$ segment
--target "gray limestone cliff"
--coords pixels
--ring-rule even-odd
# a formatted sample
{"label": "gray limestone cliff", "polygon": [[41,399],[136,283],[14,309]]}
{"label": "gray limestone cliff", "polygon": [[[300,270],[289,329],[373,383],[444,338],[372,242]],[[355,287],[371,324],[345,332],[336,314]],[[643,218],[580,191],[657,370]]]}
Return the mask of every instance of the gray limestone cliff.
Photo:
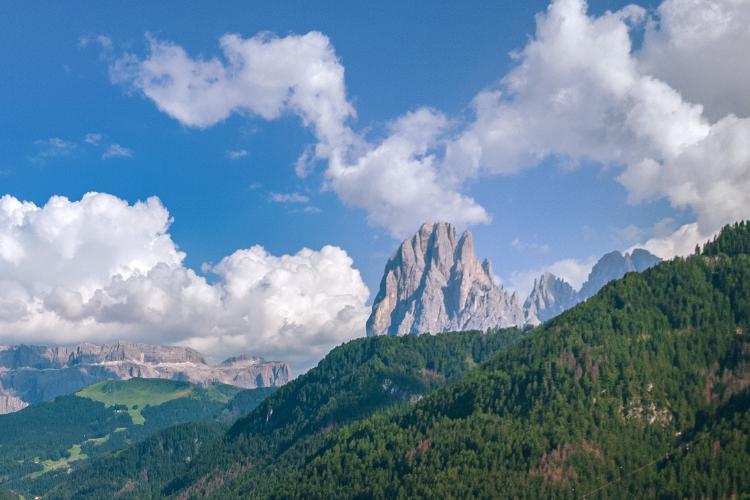
{"label": "gray limestone cliff", "polygon": [[660,258],[643,249],[636,249],[631,253],[621,253],[616,251],[606,254],[595,264],[590,273],[587,280],[583,285],[579,293],[581,300],[585,300],[596,294],[605,285],[611,281],[622,278],[627,272],[642,272],[661,262]]}
{"label": "gray limestone cliff", "polygon": [[580,291],[575,290],[570,284],[550,273],[545,273],[536,280],[530,294],[522,305],[516,294],[511,294],[495,283],[490,263],[486,260],[481,263],[474,254],[472,235],[468,231],[457,237],[455,227],[447,223],[424,224],[412,238],[403,241],[386,265],[383,277],[366,328],[368,335],[394,335],[476,329],[482,330],[511,326],[536,325],[554,317],[597,293],[606,283],[622,277],[628,272],[641,272],[659,263],[660,259],[645,250],[637,249],[630,253],[612,252],[604,256],[596,263]]}
{"label": "gray limestone cliff", "polygon": [[551,273],[546,272],[541,276],[535,280],[533,288],[529,296],[524,303],[524,309],[526,316],[526,322],[533,325],[541,323],[556,316],[575,305],[579,302],[579,297],[577,292],[572,286],[562,279],[557,277]]}
{"label": "gray limestone cliff", "polygon": [[476,329],[482,330],[519,324],[524,322],[524,312],[516,294],[510,294],[496,284],[488,261],[480,262],[474,254],[472,235],[468,231],[457,237],[455,227],[447,223],[423,224],[413,237],[404,241],[387,263],[379,292],[373,305],[372,313],[367,322],[367,335],[387,334],[391,335]]}
{"label": "gray limestone cliff", "polygon": [[622,278],[627,272],[642,272],[661,262],[660,258],[643,249],[635,249],[631,253],[611,252],[605,255],[594,265],[580,291],[576,291],[566,282],[550,273],[546,273],[535,281],[533,290],[525,302],[524,306],[529,324],[539,324],[555,316],[598,293],[607,283]]}
{"label": "gray limestone cliff", "polygon": [[29,404],[50,400],[58,396],[76,392],[86,386],[106,379],[159,378],[186,381],[202,385],[221,383],[246,388],[277,386],[285,384],[289,378],[289,368],[285,362],[267,361],[259,357],[243,356],[228,359],[219,365],[210,365],[199,352],[189,348],[181,347],[118,342],[104,345],[84,344],[59,347],[18,345],[12,346],[0,346],[0,413],[7,413],[21,409]]}

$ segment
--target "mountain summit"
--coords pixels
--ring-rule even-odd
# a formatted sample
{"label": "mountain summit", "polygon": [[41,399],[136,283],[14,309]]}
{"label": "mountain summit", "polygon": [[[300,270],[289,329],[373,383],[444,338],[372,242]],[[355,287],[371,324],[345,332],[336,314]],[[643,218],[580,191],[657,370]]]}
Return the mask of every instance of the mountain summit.
{"label": "mountain summit", "polygon": [[659,258],[642,249],[636,249],[629,253],[612,252],[605,255],[596,263],[579,292],[564,280],[547,272],[535,280],[533,290],[523,303],[515,293],[511,294],[496,283],[489,260],[480,261],[474,254],[472,235],[468,230],[458,237],[454,226],[448,223],[423,224],[413,237],[402,242],[393,256],[388,260],[367,326],[367,335],[392,335],[459,330],[498,328],[527,325],[538,325],[596,294],[608,282],[621,278],[628,272],[641,272],[660,262]]}
{"label": "mountain summit", "polygon": [[487,260],[480,262],[474,254],[472,235],[467,230],[458,239],[454,225],[446,223],[423,224],[413,237],[404,241],[387,263],[378,294],[374,303],[372,313],[367,322],[367,335],[389,334],[393,335],[451,330],[484,329],[516,325],[525,322],[522,306],[516,294],[510,294],[495,283],[490,264]]}

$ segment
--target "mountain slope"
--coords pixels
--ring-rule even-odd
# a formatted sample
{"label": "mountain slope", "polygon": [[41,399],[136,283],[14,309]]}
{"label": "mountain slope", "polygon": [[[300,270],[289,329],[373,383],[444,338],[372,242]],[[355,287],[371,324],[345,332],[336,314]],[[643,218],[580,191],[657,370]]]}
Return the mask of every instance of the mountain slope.
{"label": "mountain slope", "polygon": [[[650,497],[727,497],[750,492],[747,401],[750,382],[750,267],[750,239],[739,243],[706,245],[706,255],[675,260],[605,286],[600,294],[534,330],[522,342],[499,354],[457,384],[435,392],[404,414],[372,416],[330,435],[321,449],[309,455],[300,469],[288,469],[269,497],[313,498],[494,497],[575,497],[590,493],[617,498]],[[717,242],[737,240],[736,231],[728,227]],[[716,248],[732,248],[732,255],[723,254]]]}
{"label": "mountain slope", "polygon": [[250,356],[231,358],[218,365],[209,365],[198,351],[183,347],[118,342],[104,345],[85,344],[57,347],[19,345],[11,346],[0,346],[0,414],[19,410],[28,405],[51,400],[58,396],[72,394],[87,386],[103,380],[123,380],[138,378],[181,380],[206,386],[215,383],[227,384],[245,388],[265,387],[282,385],[288,381],[289,371],[287,364]]}
{"label": "mountain slope", "polygon": [[[465,333],[431,336],[377,337],[353,341],[334,350],[314,369],[278,391],[221,437],[207,440],[189,462],[179,463],[171,449],[189,450],[189,434],[166,446],[131,447],[126,453],[128,463],[95,461],[46,494],[48,498],[97,498],[117,492],[126,497],[300,498],[513,497],[579,497],[588,495],[614,497],[727,497],[750,492],[748,422],[750,367],[750,240],[736,243],[732,227],[704,249],[706,255],[666,262],[642,274],[632,273],[606,286],[598,295],[530,332]],[[136,480],[163,462],[167,467],[146,484]]]}
{"label": "mountain slope", "polygon": [[155,379],[132,379],[125,381],[104,381],[88,387],[74,395],[60,397],[52,401],[30,406],[18,412],[0,416],[0,483],[7,483],[15,490],[43,491],[42,487],[56,476],[64,477],[90,459],[123,449],[163,428],[184,422],[217,420],[228,421],[231,414],[238,411],[248,412],[273,391],[273,388],[246,390],[231,386],[216,384],[205,387],[185,382]]}
{"label": "mountain slope", "polygon": [[[231,484],[244,491],[264,491],[273,487],[279,468],[296,466],[310,451],[318,448],[326,436],[342,426],[380,411],[412,405],[423,396],[447,383],[458,380],[479,363],[518,340],[524,332],[512,329],[488,333],[466,332],[431,336],[377,337],[355,340],[336,348],[313,369],[280,389],[246,417],[238,421],[224,438],[202,448],[201,453],[192,458],[190,465],[174,477],[150,480],[148,485],[131,492],[135,496],[148,497],[169,494],[204,496],[210,492],[220,496],[229,492],[224,485]],[[59,484],[44,495],[48,498],[97,498],[119,490],[132,478],[143,475],[143,468],[132,465],[145,462],[146,458],[137,447],[128,450],[130,474],[111,474],[113,462],[108,459],[92,462],[89,468],[73,472],[69,480]],[[172,460],[171,450],[163,450],[164,460]],[[159,461],[152,456],[148,461]]]}

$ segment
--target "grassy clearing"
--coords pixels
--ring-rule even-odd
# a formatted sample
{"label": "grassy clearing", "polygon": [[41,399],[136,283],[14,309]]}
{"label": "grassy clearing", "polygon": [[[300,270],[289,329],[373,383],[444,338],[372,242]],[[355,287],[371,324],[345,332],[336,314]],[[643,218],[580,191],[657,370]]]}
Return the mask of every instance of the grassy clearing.
{"label": "grassy clearing", "polygon": [[51,471],[66,468],[73,462],[89,458],[86,454],[82,452],[80,444],[74,444],[68,451],[68,457],[63,457],[57,460],[45,460],[41,462],[43,469],[32,473],[29,477],[33,479]]}
{"label": "grassy clearing", "polygon": [[145,420],[140,411],[147,406],[158,406],[171,400],[192,396],[195,387],[188,383],[168,380],[135,378],[130,380],[120,381],[104,381],[90,386],[76,393],[77,396],[104,403],[108,407],[118,406],[127,408],[116,410],[126,412],[130,415],[133,424],[140,425],[144,424]]}

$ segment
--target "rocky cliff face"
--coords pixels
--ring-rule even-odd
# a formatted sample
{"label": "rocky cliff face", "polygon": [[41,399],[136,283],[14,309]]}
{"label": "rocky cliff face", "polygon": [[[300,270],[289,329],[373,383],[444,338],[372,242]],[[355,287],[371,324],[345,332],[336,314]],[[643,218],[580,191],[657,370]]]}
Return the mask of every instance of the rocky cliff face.
{"label": "rocky cliff face", "polygon": [[597,262],[580,291],[576,291],[570,284],[550,273],[545,273],[536,280],[531,293],[522,305],[517,297],[495,284],[490,263],[486,260],[480,263],[474,253],[472,235],[467,231],[457,239],[455,227],[447,223],[423,224],[413,237],[404,241],[387,263],[367,326],[367,335],[419,333],[518,326],[528,324],[535,325],[550,319],[595,294],[608,282],[620,278],[630,271],[641,272],[660,262],[659,258],[644,250],[636,249],[631,254],[609,253]]}
{"label": "rocky cliff face", "polygon": [[577,304],[579,301],[578,293],[574,290],[572,286],[565,281],[548,272],[546,272],[535,281],[532,291],[524,303],[524,307],[526,322],[533,325],[539,324],[561,313]]}
{"label": "rocky cliff face", "polygon": [[524,314],[518,296],[509,294],[495,283],[489,261],[479,262],[474,253],[472,235],[467,231],[457,238],[455,227],[446,223],[424,224],[416,235],[402,243],[396,252],[388,261],[367,327],[368,335],[388,334],[392,335],[453,330],[484,329],[524,323]]}
{"label": "rocky cliff face", "polygon": [[661,259],[642,249],[636,249],[631,253],[623,254],[617,251],[611,252],[605,255],[595,264],[590,273],[587,280],[583,285],[580,291],[580,296],[581,300],[585,300],[593,296],[605,285],[611,281],[621,278],[628,272],[641,272],[661,262]]}
{"label": "rocky cliff face", "polygon": [[248,388],[284,385],[289,380],[289,368],[285,363],[273,361],[268,362],[258,357],[243,356],[229,359],[217,366],[209,365],[200,353],[190,348],[117,342],[103,345],[83,344],[67,347],[28,346],[24,345],[0,346],[0,414],[18,410],[29,404],[50,400],[61,395],[74,393],[86,386],[105,379],[158,378],[186,381],[204,385],[216,382]]}
{"label": "rocky cliff face", "polygon": [[535,281],[534,287],[524,306],[529,324],[539,324],[555,316],[598,293],[601,288],[611,281],[622,278],[627,272],[642,272],[659,263],[661,259],[643,249],[636,249],[631,253],[611,252],[605,255],[596,263],[579,291],[575,291],[567,282],[549,273],[545,274]]}

